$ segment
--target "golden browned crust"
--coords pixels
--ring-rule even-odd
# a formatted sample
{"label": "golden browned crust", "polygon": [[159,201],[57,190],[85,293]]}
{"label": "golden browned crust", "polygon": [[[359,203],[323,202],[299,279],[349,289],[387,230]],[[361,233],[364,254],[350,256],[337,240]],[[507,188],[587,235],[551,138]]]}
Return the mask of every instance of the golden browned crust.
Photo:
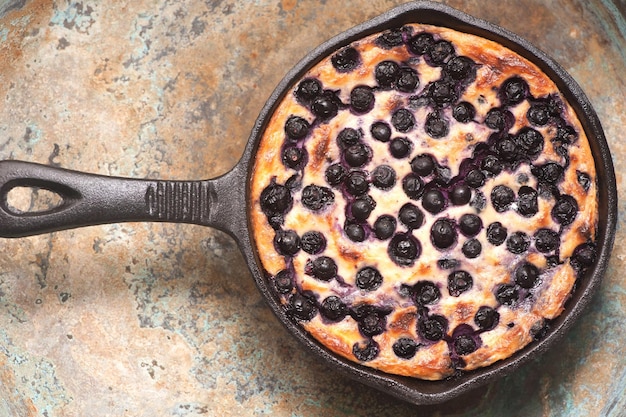
{"label": "golden browned crust", "polygon": [[[372,121],[388,120],[395,109],[408,106],[409,96],[419,95],[423,88],[441,76],[441,69],[415,57],[403,46],[386,49],[375,44],[378,33],[351,45],[360,53],[361,65],[353,71],[342,73],[335,70],[329,56],[313,68],[304,76],[320,80],[325,89],[335,90],[343,103],[349,103],[350,91],[357,85],[377,86],[372,69],[383,59],[412,64],[419,74],[420,84],[415,93],[407,94],[391,90],[376,90],[376,107],[366,114],[357,115],[345,108],[327,122],[317,123],[311,111],[292,94],[287,94],[272,116],[260,142],[250,183],[251,221],[255,245],[264,268],[272,281],[278,272],[289,268],[295,271],[295,288],[280,297],[287,309],[292,294],[313,294],[317,309],[326,296],[339,296],[349,307],[366,304],[388,308],[382,334],[364,336],[353,313],[333,324],[318,312],[310,320],[294,318],[316,339],[334,353],[357,362],[353,349],[372,339],[380,348],[376,356],[360,363],[386,372],[431,380],[443,379],[459,369],[468,370],[483,367],[510,356],[530,343],[546,322],[558,316],[570,296],[581,266],[571,259],[577,248],[595,239],[597,216],[596,178],[594,162],[585,133],[573,110],[560,94],[555,84],[535,65],[497,43],[442,27],[409,25],[413,34],[425,32],[453,43],[457,55],[469,57],[477,64],[475,78],[459,99],[476,105],[474,123],[456,123],[452,117],[450,108],[442,110],[451,123],[449,132],[444,138],[434,139],[421,128],[429,108],[412,107],[418,126],[414,131],[393,135],[408,137],[412,143],[411,156],[400,160],[389,157],[388,144],[366,138],[374,156],[362,170],[369,172],[379,164],[392,165],[399,181],[411,171],[410,158],[421,153],[430,153],[438,162],[444,161],[452,177],[459,175],[461,162],[471,156],[477,144],[486,143],[493,132],[483,123],[489,109],[502,106],[497,91],[505,80],[518,76],[526,80],[533,98],[560,97],[562,104],[561,119],[577,133],[577,139],[566,146],[566,156],[554,123],[533,127],[546,138],[542,153],[530,163],[523,163],[488,180],[480,190],[486,198],[485,208],[448,205],[445,212],[435,215],[424,210],[424,224],[410,233],[421,243],[422,253],[410,267],[398,266],[388,255],[388,240],[380,240],[370,235],[364,242],[352,242],[343,230],[349,197],[335,187],[333,205],[319,212],[306,209],[299,200],[302,187],[313,184],[329,187],[325,179],[325,168],[342,158],[336,141],[337,133],[347,126],[368,131]],[[285,215],[280,228],[295,231],[300,236],[313,229],[326,236],[327,244],[323,253],[337,262],[339,279],[320,280],[306,273],[307,263],[318,256],[300,251],[292,257],[278,254],[273,243],[275,232],[261,206],[260,195],[271,183],[283,185],[299,171],[285,167],[281,159],[287,118],[298,115],[314,125],[305,143],[309,160],[299,178],[302,183],[292,191],[293,206]],[[522,183],[537,190],[539,182],[530,168],[553,161],[566,168],[557,190],[576,199],[579,211],[571,224],[559,225],[551,214],[556,197],[539,195],[537,213],[528,218],[513,210],[497,212],[489,200],[494,186],[505,184],[517,192]],[[442,216],[458,220],[463,213],[476,213],[482,218],[483,228],[476,237],[483,249],[478,258],[468,259],[460,252],[464,235],[451,249],[437,250],[430,242],[430,229],[436,219]],[[504,244],[495,246],[486,237],[486,225],[498,221],[511,231],[522,231],[532,238],[535,231],[544,227],[561,233],[557,261],[533,247],[520,254],[511,253]],[[538,282],[530,289],[518,289],[521,295],[513,305],[503,305],[494,294],[498,285],[515,283],[514,268],[525,261],[534,264],[541,272]],[[385,214],[397,215],[400,206],[409,201],[421,207],[419,201],[409,199],[397,184],[392,190],[381,190],[371,186],[369,193],[377,203],[368,220],[370,226],[378,216]],[[473,287],[457,296],[450,295],[446,285],[450,270],[442,270],[436,262],[442,259],[457,259],[457,268],[469,272],[473,278]],[[442,293],[437,302],[424,306],[418,305],[401,290],[422,281],[433,282]],[[446,337],[437,341],[426,341],[418,330],[418,321],[425,316],[441,315],[447,319]],[[354,285],[357,271],[366,266],[374,266],[384,277],[382,284],[374,291],[360,290]],[[493,329],[479,330],[473,318],[484,305],[498,310],[499,322]],[[454,353],[455,329],[470,329],[477,344],[470,352]],[[515,120],[509,131],[513,134],[530,123],[526,117],[530,105],[527,100],[509,108]],[[412,357],[403,358],[394,353],[392,346],[399,338],[409,338],[420,345]],[[580,172],[588,175],[589,181],[583,185],[578,179]]]}

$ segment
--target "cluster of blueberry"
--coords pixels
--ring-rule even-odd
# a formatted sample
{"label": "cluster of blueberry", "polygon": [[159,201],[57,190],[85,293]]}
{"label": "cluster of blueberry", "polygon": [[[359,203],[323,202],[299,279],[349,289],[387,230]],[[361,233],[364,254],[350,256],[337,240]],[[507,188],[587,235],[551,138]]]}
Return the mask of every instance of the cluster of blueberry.
{"label": "cluster of blueberry", "polygon": [[[388,49],[403,45],[416,57],[422,57],[428,65],[442,68],[441,77],[425,86],[419,94],[410,96],[408,108],[399,108],[392,112],[388,121],[378,120],[372,123],[368,133],[347,126],[337,134],[336,143],[340,151],[340,160],[329,164],[325,172],[325,184],[313,184],[302,187],[297,173],[282,186],[274,181],[263,190],[260,203],[269,223],[275,230],[274,245],[278,254],[291,258],[301,250],[316,257],[307,261],[304,273],[322,281],[337,279],[338,266],[331,257],[323,255],[327,240],[321,232],[311,231],[299,236],[294,230],[283,230],[284,216],[293,206],[293,193],[299,192],[302,205],[315,213],[335,204],[337,192],[346,199],[344,234],[354,243],[373,238],[388,242],[388,255],[399,267],[411,266],[420,256],[423,244],[411,233],[425,223],[425,211],[436,216],[448,207],[469,205],[479,213],[488,202],[481,189],[489,178],[497,177],[503,170],[513,172],[522,164],[530,164],[538,189],[523,184],[516,192],[506,185],[494,186],[488,198],[497,213],[515,209],[520,216],[532,217],[539,211],[539,197],[554,198],[552,217],[562,228],[572,223],[578,212],[578,204],[572,196],[562,194],[558,188],[568,164],[568,148],[576,139],[576,132],[561,119],[562,105],[556,97],[533,98],[526,81],[519,77],[509,78],[499,86],[500,107],[493,107],[482,121],[476,121],[476,109],[471,103],[459,100],[465,88],[475,79],[477,64],[469,58],[456,55],[453,45],[445,40],[437,40],[429,33],[412,34],[401,28],[384,33],[376,41],[381,48]],[[351,90],[349,103],[343,103],[336,92],[326,89],[318,79],[307,78],[299,82],[294,92],[296,99],[316,117],[312,124],[300,116],[290,115],[284,126],[286,140],[282,150],[282,161],[287,168],[302,172],[309,161],[304,142],[315,125],[327,122],[345,108],[358,115],[371,111],[375,105],[377,91],[394,90],[409,94],[417,91],[420,81],[417,71],[410,66],[390,60],[377,63],[374,71],[377,87],[359,85]],[[468,212],[456,220],[442,215],[433,222],[430,231],[430,241],[437,250],[444,251],[457,243],[459,231],[465,238],[461,252],[469,259],[479,257],[483,249],[478,234],[485,229],[487,241],[494,246],[503,245],[512,254],[524,254],[532,245],[546,256],[553,267],[560,262],[558,254],[561,233],[544,227],[531,236],[522,231],[511,232],[498,221],[484,226],[480,216]],[[356,321],[365,341],[354,345],[353,352],[357,360],[366,361],[378,356],[378,346],[372,337],[384,332],[390,308],[364,304],[348,306],[337,295],[318,301],[315,295],[295,290],[294,269],[287,268],[274,276],[273,281],[278,293],[288,295],[288,311],[298,320],[309,320],[319,313],[328,322],[339,322],[349,315]],[[495,328],[501,316],[493,307],[481,306],[474,316],[475,328],[467,324],[460,325],[448,335],[448,321],[444,316],[428,314],[428,306],[437,303],[442,294],[433,282],[421,281],[411,287],[403,287],[403,295],[414,301],[418,314],[417,331],[423,343],[446,339],[454,356],[468,355],[480,346],[480,333]],[[453,122],[444,116],[445,108],[457,123],[482,123],[493,131],[488,141],[476,146],[473,155],[461,164],[459,175],[452,178],[448,167],[441,165],[432,154],[423,153],[409,159],[413,149],[412,141],[402,136],[392,138],[392,131],[403,133],[411,132],[418,123],[411,108],[430,107],[423,129],[433,139],[445,138]],[[523,262],[513,271],[513,283],[500,285],[494,292],[498,304],[512,306],[540,281],[541,271],[533,263]],[[400,207],[396,216],[384,214],[371,221],[370,216],[377,204],[370,194],[371,187],[386,191],[399,184],[410,201]],[[373,149],[366,141],[370,139],[387,144],[390,155],[397,160],[407,159],[411,172],[400,180],[392,166],[382,164],[370,170],[364,169],[373,160]],[[438,267],[449,270],[447,289],[450,296],[456,297],[473,287],[473,276],[458,268],[454,260],[442,259]],[[536,129],[549,123],[555,126],[554,148],[566,161],[565,167],[553,161],[541,165],[533,163],[545,148],[545,137]],[[339,73],[347,73],[361,66],[361,57],[354,47],[346,47],[331,57],[332,64]],[[373,291],[381,286],[384,276],[376,269],[368,265],[357,272],[355,282],[360,291]],[[422,343],[405,337],[394,342],[393,351],[401,358],[412,358]],[[510,109],[526,100],[530,103],[527,118],[530,125],[510,134],[515,119]],[[590,265],[595,255],[593,245],[587,243],[576,250],[573,260],[582,267]],[[590,181],[589,174],[578,172],[578,181],[587,191]],[[406,231],[397,231],[399,222]]]}

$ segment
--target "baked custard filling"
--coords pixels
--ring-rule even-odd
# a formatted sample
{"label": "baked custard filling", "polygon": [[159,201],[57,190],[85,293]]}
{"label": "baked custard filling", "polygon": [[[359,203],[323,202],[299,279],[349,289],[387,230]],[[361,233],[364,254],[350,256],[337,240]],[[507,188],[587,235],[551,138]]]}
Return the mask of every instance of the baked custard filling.
{"label": "baked custard filling", "polygon": [[288,314],[325,347],[346,359],[390,373],[430,380],[443,379],[461,371],[484,367],[506,358],[543,336],[553,320],[559,316],[585,270],[596,261],[595,239],[598,213],[596,171],[588,140],[576,114],[552,80],[533,63],[496,42],[447,28],[420,24],[409,24],[357,40],[314,65],[290,90],[276,108],[260,140],[250,182],[251,222],[254,242],[266,276]]}

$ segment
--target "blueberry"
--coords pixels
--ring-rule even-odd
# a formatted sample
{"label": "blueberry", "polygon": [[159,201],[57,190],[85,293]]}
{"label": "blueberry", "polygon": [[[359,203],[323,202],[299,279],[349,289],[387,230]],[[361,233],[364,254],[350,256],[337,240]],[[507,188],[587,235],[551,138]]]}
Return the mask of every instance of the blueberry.
{"label": "blueberry", "polygon": [[577,175],[577,180],[585,192],[588,192],[590,188],[592,183],[591,178],[587,173],[579,171],[576,171]]}
{"label": "blueberry", "polygon": [[425,130],[428,135],[433,138],[436,139],[442,138],[448,135],[449,131],[449,123],[439,112],[435,112],[427,115],[425,126]]}
{"label": "blueberry", "polygon": [[314,301],[309,297],[306,296],[299,293],[294,293],[289,299],[287,309],[288,314],[300,320],[307,321],[311,320],[317,313],[317,308]]}
{"label": "blueberry", "polygon": [[406,359],[410,359],[415,356],[419,345],[416,341],[410,338],[405,337],[397,340],[392,346],[393,351],[395,355],[401,358]]}
{"label": "blueberry", "polygon": [[503,185],[498,185],[493,188],[491,195],[491,202],[495,210],[500,213],[508,210],[511,205],[515,200],[515,193],[512,189],[507,186]]}
{"label": "blueberry", "polygon": [[413,114],[409,109],[401,108],[392,113],[391,124],[400,132],[406,133],[414,128],[416,122],[415,118]]}
{"label": "blueberry", "polygon": [[456,242],[457,238],[457,233],[454,221],[450,219],[445,218],[441,218],[436,220],[433,224],[431,228],[431,240],[434,246],[439,249],[446,249],[452,246]]}
{"label": "blueberry", "polygon": [[583,243],[575,248],[575,249],[570,260],[570,262],[573,268],[578,271],[582,271],[591,266],[595,263],[597,257],[597,253],[596,246],[592,243]]}
{"label": "blueberry", "polygon": [[445,80],[438,80],[433,82],[430,86],[429,91],[429,95],[432,100],[437,106],[441,107],[445,107],[456,101],[458,97],[458,95],[455,84],[449,81]]}
{"label": "blueberry", "polygon": [[402,223],[410,229],[418,229],[423,224],[424,220],[424,215],[422,211],[416,206],[411,203],[406,203],[400,208],[398,217],[401,223]]}
{"label": "blueberry", "polygon": [[555,255],[548,255],[550,256],[546,256],[546,267],[548,268],[552,268],[557,266],[562,263],[561,262],[559,256]]}
{"label": "blueberry", "polygon": [[354,242],[363,242],[366,237],[366,232],[364,228],[361,224],[352,222],[347,222],[344,226],[344,231],[347,237]]}
{"label": "blueberry", "polygon": [[540,272],[538,268],[534,265],[528,262],[524,262],[523,264],[519,265],[516,269],[514,273],[514,279],[516,284],[523,288],[528,289],[532,288],[537,285],[539,280]]}
{"label": "blueberry", "polygon": [[351,146],[361,143],[362,133],[358,130],[351,128],[343,128],[337,136],[337,144],[343,151]]}
{"label": "blueberry", "polygon": [[494,155],[487,155],[481,163],[481,169],[488,175],[493,177],[499,175],[503,168],[502,164],[498,158]]}
{"label": "blueberry", "polygon": [[530,245],[530,240],[529,236],[525,233],[521,231],[518,231],[513,233],[507,238],[506,242],[506,246],[508,251],[514,254],[521,254],[527,251]]}
{"label": "blueberry", "polygon": [[466,176],[465,180],[466,184],[472,188],[479,188],[483,186],[486,180],[485,176],[481,171],[477,169],[472,169],[474,170],[470,170]]}
{"label": "blueberry", "polygon": [[282,156],[282,162],[288,167],[294,169],[300,169],[304,164],[306,160],[306,151],[302,148],[295,146],[289,146],[283,149]]}
{"label": "blueberry", "polygon": [[282,214],[277,213],[273,213],[267,215],[268,224],[275,230],[279,230],[280,228],[284,223],[284,215]]}
{"label": "blueberry", "polygon": [[353,168],[360,167],[366,164],[370,159],[372,154],[372,150],[368,146],[363,143],[358,143],[353,145],[352,145],[345,150],[344,157],[346,162]]}
{"label": "blueberry", "polygon": [[299,116],[295,116],[291,115],[286,121],[284,129],[287,137],[295,141],[302,139],[307,136],[310,128],[310,124],[303,118]]}
{"label": "blueberry", "polygon": [[476,110],[474,106],[470,103],[464,101],[457,104],[453,109],[452,115],[454,119],[461,123],[468,123],[474,119],[476,115]]}
{"label": "blueberry", "polygon": [[518,191],[518,201],[517,212],[521,215],[525,217],[531,217],[535,215],[538,211],[538,192],[531,187],[527,186],[522,186]]}
{"label": "blueberry", "polygon": [[546,100],[545,102],[549,110],[550,114],[554,116],[558,116],[563,113],[563,102],[560,97],[560,96],[556,94],[554,95],[549,95]]}
{"label": "blueberry", "polygon": [[495,130],[499,132],[503,131],[508,128],[510,124],[514,121],[513,115],[509,112],[505,110],[498,108],[492,108],[487,112],[484,123],[491,129]]}
{"label": "blueberry", "polygon": [[467,240],[462,247],[462,251],[465,256],[470,259],[473,259],[479,256],[482,250],[482,245],[478,239],[473,238]]}
{"label": "blueberry", "polygon": [[380,349],[378,343],[371,339],[367,339],[364,343],[358,343],[358,342],[353,345],[352,352],[356,359],[361,362],[365,362],[370,361],[374,359],[379,355]]}
{"label": "blueberry", "polygon": [[369,216],[376,206],[376,202],[370,196],[366,195],[358,198],[352,202],[351,206],[351,213],[354,218],[359,221],[365,221]]}
{"label": "blueberry", "polygon": [[334,260],[327,256],[320,256],[312,261],[308,260],[305,269],[305,273],[323,281],[328,281],[333,278],[337,276],[337,266]]}
{"label": "blueberry", "polygon": [[452,190],[450,194],[450,199],[453,204],[457,206],[465,205],[470,202],[472,194],[470,187],[467,185],[461,184],[457,184]]}
{"label": "blueberry", "polygon": [[521,129],[515,136],[515,140],[519,148],[525,151],[527,156],[531,159],[535,159],[542,151],[544,146],[544,138],[540,132],[530,127],[526,127]]}
{"label": "blueberry", "polygon": [[413,172],[423,177],[430,175],[433,171],[435,167],[435,164],[432,156],[427,154],[422,154],[413,158],[410,163],[411,168]]}
{"label": "blueberry", "polygon": [[347,192],[351,195],[357,197],[362,195],[366,193],[369,189],[369,185],[367,175],[362,171],[355,170],[350,172],[346,177],[344,182]]}
{"label": "blueberry", "polygon": [[302,188],[302,176],[299,174],[294,174],[286,180],[285,185],[291,192],[294,192]]}
{"label": "blueberry", "polygon": [[538,102],[532,104],[528,110],[526,116],[529,122],[534,125],[539,126],[543,126],[547,124],[550,118],[550,110],[547,104],[543,102]]}
{"label": "blueberry", "polygon": [[487,306],[483,306],[479,308],[474,317],[474,322],[481,330],[485,331],[493,329],[497,325],[499,321],[500,316],[498,312],[494,309]]}
{"label": "blueberry", "polygon": [[285,181],[285,187],[286,187],[292,192],[298,191],[298,190],[302,188],[302,175],[301,175],[297,173],[295,174],[294,174]]}
{"label": "blueberry", "polygon": [[389,144],[389,150],[392,156],[398,159],[400,159],[408,156],[411,150],[411,144],[407,138],[402,137],[398,138],[393,138]]}
{"label": "blueberry", "polygon": [[415,200],[420,198],[424,191],[424,183],[422,179],[416,174],[411,173],[403,178],[402,185],[404,191],[406,195],[410,198]]}
{"label": "blueberry", "polygon": [[433,283],[429,281],[420,281],[413,287],[412,292],[414,300],[417,306],[424,306],[434,304],[441,298],[441,294],[439,288]]}
{"label": "blueberry", "polygon": [[319,308],[319,310],[323,317],[333,322],[338,322],[344,319],[348,313],[348,309],[346,305],[339,297],[335,296],[329,296],[323,300]]}
{"label": "blueberry", "polygon": [[483,192],[478,190],[476,190],[472,199],[470,202],[469,206],[475,209],[479,212],[485,209],[485,208],[487,204],[486,198]]}
{"label": "blueberry", "polygon": [[300,245],[302,250],[307,253],[313,255],[321,253],[325,249],[326,245],[326,240],[323,234],[319,232],[315,231],[306,231],[302,236],[300,240]]}
{"label": "blueberry", "polygon": [[355,48],[351,47],[346,47],[335,54],[331,57],[331,61],[333,66],[337,71],[342,73],[349,72],[353,70],[358,67],[361,61],[360,54]]}
{"label": "blueberry", "polygon": [[473,283],[473,279],[471,275],[467,272],[462,270],[458,270],[451,273],[448,277],[448,291],[451,296],[457,297],[464,292],[472,288]]}
{"label": "blueberry", "polygon": [[445,73],[453,79],[457,81],[464,80],[470,80],[475,77],[475,67],[476,65],[474,61],[468,57],[464,56],[455,56],[446,63],[445,69]]}
{"label": "blueberry", "polygon": [[558,94],[553,94],[555,95],[550,95],[541,102],[546,105],[551,116],[557,116],[563,113],[563,102]]}
{"label": "blueberry", "polygon": [[325,178],[328,184],[332,186],[336,186],[342,183],[346,175],[346,171],[344,167],[338,163],[329,165],[325,172]]}
{"label": "blueberry", "polygon": [[447,166],[441,166],[437,164],[435,167],[436,182],[439,184],[450,184],[452,177],[452,170]]}
{"label": "blueberry", "polygon": [[374,106],[375,100],[374,94],[371,88],[367,86],[357,86],[351,91],[350,96],[350,104],[353,110],[357,113],[366,113],[370,111]]}
{"label": "blueberry", "polygon": [[516,180],[518,184],[526,184],[528,183],[530,179],[528,175],[525,173],[522,172],[517,175]]}
{"label": "blueberry", "polygon": [[444,259],[439,259],[437,262],[438,267],[444,270],[454,269],[458,267],[460,263],[458,260],[449,258],[442,258]]}
{"label": "blueberry", "polygon": [[424,209],[433,214],[439,213],[445,209],[446,205],[446,199],[442,192],[437,189],[430,189],[424,193],[422,199],[422,205]]}
{"label": "blueberry", "polygon": [[432,341],[438,341],[444,338],[447,328],[448,323],[446,318],[442,316],[438,315],[432,315],[432,316],[423,318],[418,321],[417,329],[420,336],[427,340]]}
{"label": "blueberry", "polygon": [[514,106],[520,103],[525,100],[528,94],[529,90],[528,85],[526,81],[519,77],[511,77],[503,82],[501,86],[498,94],[500,99],[503,104],[510,106]]}
{"label": "blueberry", "polygon": [[497,287],[495,294],[496,299],[500,304],[510,306],[514,305],[517,302],[519,294],[518,290],[515,285],[507,284],[502,284]]}
{"label": "blueberry", "polygon": [[476,236],[481,230],[483,225],[480,217],[474,214],[467,213],[463,214],[459,220],[459,227],[461,231],[465,236],[472,237]]}
{"label": "blueberry", "polygon": [[529,333],[535,341],[545,338],[550,329],[550,322],[544,319],[540,319],[530,328]]}
{"label": "blueberry", "polygon": [[286,180],[285,185],[290,191],[294,192],[302,188],[302,176],[298,174],[294,174]]}
{"label": "blueberry", "polygon": [[324,90],[321,83],[318,79],[312,78],[304,78],[298,85],[294,93],[298,101],[305,104],[309,103]]}
{"label": "blueberry", "polygon": [[294,287],[293,282],[293,273],[289,270],[285,269],[278,272],[274,277],[274,285],[278,293],[282,294],[286,294],[291,292]]}
{"label": "blueberry", "polygon": [[279,230],[275,232],[274,241],[274,245],[278,253],[284,256],[292,256],[296,254],[300,249],[300,239],[298,235],[295,231],[291,230]]}
{"label": "blueberry", "polygon": [[454,49],[453,45],[449,42],[445,40],[440,40],[433,43],[426,53],[428,63],[434,66],[442,66],[446,61],[450,57],[454,54]]}
{"label": "blueberry", "polygon": [[385,316],[389,313],[379,309],[372,305],[368,304],[362,304],[353,308],[352,313],[353,318],[357,321],[359,330],[364,336],[369,337],[375,336],[381,334],[385,331],[386,324],[386,320]]}
{"label": "blueberry", "polygon": [[384,32],[376,38],[376,44],[384,49],[391,49],[404,43],[403,37],[403,33],[404,33],[402,28],[394,28]]}
{"label": "blueberry", "polygon": [[557,128],[557,132],[555,138],[555,140],[560,142],[564,144],[570,144],[575,142],[578,137],[578,133],[576,131],[572,126],[560,124]]}
{"label": "blueberry", "polygon": [[263,190],[260,196],[260,203],[262,211],[269,217],[275,214],[284,214],[292,205],[292,197],[288,189],[284,186],[274,183],[272,183]]}
{"label": "blueberry", "polygon": [[560,165],[554,162],[550,162],[539,166],[533,166],[531,169],[531,173],[536,177],[539,182],[550,184],[555,184],[559,182],[563,177],[564,173],[564,168]]}
{"label": "blueberry", "polygon": [[326,90],[321,94],[313,99],[311,105],[311,109],[314,114],[318,117],[323,120],[327,120],[337,115],[339,109],[340,101],[333,91]]}
{"label": "blueberry", "polygon": [[374,223],[374,233],[376,237],[380,240],[386,240],[392,236],[396,229],[397,223],[394,217],[389,215],[383,215],[378,217]]}
{"label": "blueberry", "polygon": [[396,234],[391,240],[388,247],[388,254],[395,263],[401,266],[411,266],[421,253],[421,246],[418,240],[409,234]]}
{"label": "blueberry", "polygon": [[498,246],[502,244],[506,240],[508,232],[507,228],[503,226],[500,222],[494,222],[489,225],[487,229],[487,239],[492,245]]}
{"label": "blueberry", "polygon": [[383,190],[389,190],[395,185],[396,181],[396,174],[392,167],[385,165],[380,165],[373,170],[371,174],[372,178],[372,184],[376,187]]}
{"label": "blueberry", "polygon": [[376,65],[375,70],[375,78],[379,86],[386,88],[392,88],[396,82],[399,76],[400,68],[396,62],[387,60],[381,62]]}
{"label": "blueberry", "polygon": [[314,211],[318,211],[334,203],[334,199],[335,197],[333,191],[329,188],[323,186],[313,185],[308,185],[303,189],[302,194],[301,200],[303,205],[309,209]]}
{"label": "blueberry", "polygon": [[516,141],[508,135],[498,140],[495,146],[496,153],[501,160],[507,162],[514,162],[520,155],[520,153]]}
{"label": "blueberry", "polygon": [[573,222],[578,212],[578,205],[576,200],[572,196],[568,195],[561,195],[558,199],[551,211],[552,216],[556,222],[563,226],[567,226]]}
{"label": "blueberry", "polygon": [[381,142],[388,142],[390,139],[392,133],[391,128],[386,122],[381,121],[377,121],[372,124],[370,130],[371,133],[374,138],[375,139]]}
{"label": "blueberry", "polygon": [[419,78],[417,72],[413,69],[409,67],[400,68],[398,76],[396,83],[396,87],[399,91],[407,93],[413,92],[419,84]]}
{"label": "blueberry", "polygon": [[358,288],[365,291],[374,291],[382,285],[383,280],[382,276],[378,270],[372,267],[368,266],[363,268],[358,271],[356,275],[356,279],[355,283]]}
{"label": "blueberry", "polygon": [[431,47],[435,42],[433,35],[429,33],[424,32],[415,35],[407,40],[407,47],[410,52],[414,54],[419,56],[425,54]]}
{"label": "blueberry", "polygon": [[542,253],[548,253],[553,251],[557,249],[560,243],[560,238],[559,233],[549,229],[545,228],[540,228],[534,235],[535,248]]}
{"label": "blueberry", "polygon": [[467,355],[474,352],[478,347],[477,343],[471,335],[461,334],[455,338],[453,344],[454,350],[457,354],[461,356]]}

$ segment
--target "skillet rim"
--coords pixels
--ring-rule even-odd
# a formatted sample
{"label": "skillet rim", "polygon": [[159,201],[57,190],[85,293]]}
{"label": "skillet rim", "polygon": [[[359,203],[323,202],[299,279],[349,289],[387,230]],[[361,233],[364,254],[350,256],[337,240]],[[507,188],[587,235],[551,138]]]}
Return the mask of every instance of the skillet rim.
{"label": "skillet rim", "polygon": [[[574,79],[555,61],[523,38],[496,25],[446,5],[429,1],[416,1],[398,6],[336,35],[309,52],[284,76],[267,100],[255,123],[240,161],[224,179],[225,186],[240,188],[239,198],[230,200],[233,205],[237,202],[246,210],[237,210],[239,216],[233,216],[229,233],[238,243],[259,290],[278,319],[303,346],[328,366],[353,379],[416,405],[438,404],[452,399],[511,373],[525,363],[548,350],[570,329],[589,304],[607,269],[613,244],[617,220],[617,188],[611,153],[598,117],[590,102]],[[596,264],[585,273],[563,311],[551,324],[551,328],[543,339],[532,343],[510,357],[484,368],[467,372],[439,381],[429,381],[385,373],[347,360],[332,353],[314,339],[297,323],[287,316],[275,292],[269,287],[267,274],[263,270],[253,241],[250,220],[250,182],[255,155],[263,133],[274,111],[284,97],[308,69],[330,54],[353,41],[374,33],[401,26],[408,23],[434,24],[477,35],[500,43],[539,66],[554,82],[576,112],[589,139],[598,177],[599,224],[596,242],[598,249]]]}

